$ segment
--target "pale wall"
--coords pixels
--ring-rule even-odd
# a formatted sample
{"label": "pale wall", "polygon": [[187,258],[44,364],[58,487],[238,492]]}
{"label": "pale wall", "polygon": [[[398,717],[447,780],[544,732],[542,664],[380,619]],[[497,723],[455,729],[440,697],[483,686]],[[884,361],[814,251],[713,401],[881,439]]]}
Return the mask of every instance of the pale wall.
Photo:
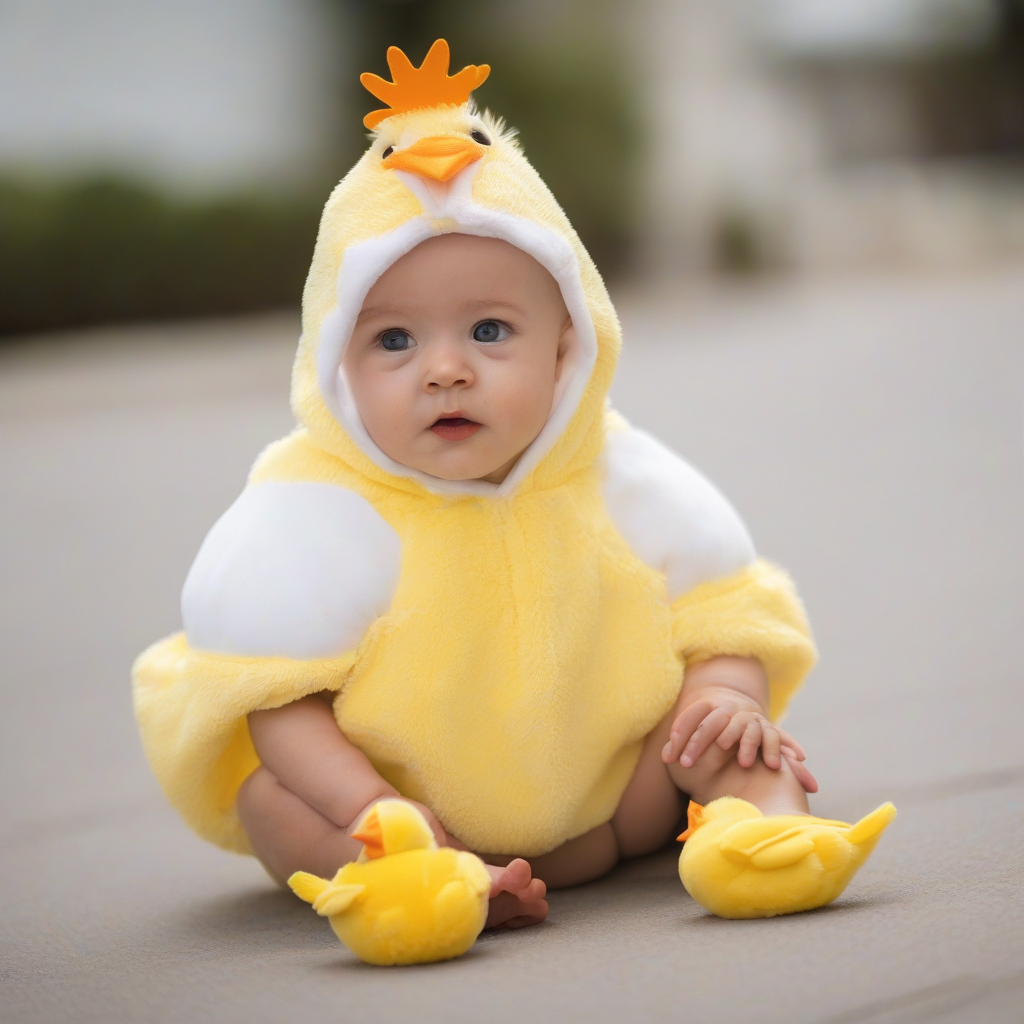
{"label": "pale wall", "polygon": [[319,0],[95,0],[5,0],[0,5],[0,166],[63,173],[98,168],[137,172],[183,188],[220,188],[252,183],[289,182],[308,175],[328,149],[339,74],[347,74],[342,35]]}

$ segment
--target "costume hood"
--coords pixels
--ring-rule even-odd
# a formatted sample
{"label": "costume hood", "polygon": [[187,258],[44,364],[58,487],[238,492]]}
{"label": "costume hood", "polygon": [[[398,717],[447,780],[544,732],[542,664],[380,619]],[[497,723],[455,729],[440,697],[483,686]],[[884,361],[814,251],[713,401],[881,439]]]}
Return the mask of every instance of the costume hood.
{"label": "costume hood", "polygon": [[[368,114],[365,123],[374,129],[371,146],[334,191],[326,205],[303,298],[303,333],[294,367],[292,399],[295,416],[309,431],[310,439],[365,477],[438,493],[501,495],[517,490],[531,475],[538,486],[550,486],[597,458],[604,439],[604,402],[613,376],[620,345],[619,324],[600,275],[554,197],[522,153],[512,133],[490,114],[479,114],[469,99],[469,90],[486,78],[488,67],[470,67],[449,78],[447,43],[437,40],[418,70],[395,46],[387,52],[394,83],[364,74],[363,83],[393,108]],[[341,370],[341,360],[367,292],[384,271],[416,245],[436,235],[453,232],[499,238],[528,253],[549,271],[558,284],[575,329],[576,349],[569,352],[549,421],[503,483],[443,480],[396,463],[381,451],[364,428]]]}

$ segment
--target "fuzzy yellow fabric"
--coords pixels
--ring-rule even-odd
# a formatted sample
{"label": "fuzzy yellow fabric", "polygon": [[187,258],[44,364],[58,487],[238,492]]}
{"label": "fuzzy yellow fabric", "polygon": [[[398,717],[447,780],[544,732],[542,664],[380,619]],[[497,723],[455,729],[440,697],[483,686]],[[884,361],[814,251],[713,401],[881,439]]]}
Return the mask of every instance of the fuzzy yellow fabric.
{"label": "fuzzy yellow fabric", "polygon": [[208,841],[239,853],[252,853],[234,805],[240,785],[260,763],[250,738],[246,716],[252,711],[281,706],[314,692],[338,688],[353,663],[354,652],[335,660],[298,662],[283,658],[244,658],[189,649],[183,633],[177,633],[151,646],[139,656],[133,668],[133,691],[135,712],[147,757],[168,799],[190,827]]}
{"label": "fuzzy yellow fabric", "polygon": [[306,433],[298,432],[268,449],[253,471],[254,481],[304,479],[357,486],[399,533],[404,551],[402,575],[392,606],[337,697],[334,713],[345,735],[369,756],[376,769],[405,795],[426,803],[458,838],[479,852],[537,854],[610,819],[636,764],[644,737],[670,708],[679,691],[683,667],[673,647],[664,577],[640,563],[609,521],[600,494],[600,476],[593,466],[556,488],[524,488],[510,501],[439,497],[368,485],[313,443]]}
{"label": "fuzzy yellow fabric", "polygon": [[641,562],[613,526],[602,499],[599,459],[606,437],[605,403],[620,347],[619,323],[600,276],[552,195],[511,139],[491,123],[492,142],[471,184],[474,204],[538,224],[570,244],[597,339],[596,361],[569,424],[513,493],[499,497],[435,493],[414,479],[389,472],[370,457],[332,415],[320,390],[317,368],[323,319],[336,308],[346,253],[355,245],[384,236],[424,213],[419,200],[380,160],[384,147],[402,138],[469,132],[469,112],[451,106],[387,118],[372,147],[333,192],[325,209],[303,300],[303,333],[293,370],[292,405],[301,427],[257,459],[248,486],[274,481],[311,481],[342,486],[361,494],[396,532],[402,544],[401,576],[389,610],[373,624],[356,650],[324,662],[232,657],[191,650],[179,634],[141,654],[135,666],[136,709],[147,755],[169,799],[198,833],[229,849],[247,849],[233,804],[239,785],[257,763],[244,716],[326,688],[338,691],[333,710],[340,728],[402,794],[429,804],[448,830],[477,852],[537,855],[610,819],[638,761],[643,738],[671,708],[681,685],[683,661],[732,652],[765,657],[773,683],[773,706],[783,707],[812,660],[805,623],[783,578],[760,566],[732,587],[712,583],[670,605],[664,576]]}
{"label": "fuzzy yellow fabric", "polygon": [[688,666],[722,655],[759,658],[769,678],[769,715],[774,722],[782,717],[800,684],[813,667],[817,657],[804,608],[788,575],[764,560],[759,560],[745,570],[728,578],[704,583],[675,601],[671,607],[673,644]]}

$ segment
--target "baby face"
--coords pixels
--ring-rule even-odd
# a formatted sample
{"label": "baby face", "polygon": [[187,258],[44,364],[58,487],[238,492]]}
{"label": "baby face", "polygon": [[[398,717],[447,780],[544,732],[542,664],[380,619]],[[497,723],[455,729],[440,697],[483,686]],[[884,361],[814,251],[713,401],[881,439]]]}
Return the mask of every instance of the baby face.
{"label": "baby face", "polygon": [[559,289],[551,275],[532,257],[503,240],[449,233],[425,241],[392,265],[374,284],[366,298],[341,364],[363,424],[378,447],[394,461],[442,479],[502,481],[550,417],[566,354],[575,343],[572,324]]}

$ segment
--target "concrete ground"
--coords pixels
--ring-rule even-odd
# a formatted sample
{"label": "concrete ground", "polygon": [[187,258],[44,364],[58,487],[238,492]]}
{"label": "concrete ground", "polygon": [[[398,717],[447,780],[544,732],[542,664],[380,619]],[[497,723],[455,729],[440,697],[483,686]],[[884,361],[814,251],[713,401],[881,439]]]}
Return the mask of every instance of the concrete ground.
{"label": "concrete ground", "polygon": [[701,296],[629,295],[620,302],[628,341],[614,395],[623,413],[662,436],[715,479],[743,513],[762,552],[791,568],[805,596],[824,656],[787,722],[808,749],[823,788],[814,808],[829,816],[854,817],[891,797],[901,815],[838,904],[811,914],[753,923],[711,919],[687,897],[675,874],[675,849],[628,865],[598,883],[552,895],[550,920],[540,928],[485,936],[462,960],[431,967],[380,970],[357,963],[309,908],[272,886],[254,862],[217,851],[192,837],[165,805],[142,756],[129,705],[128,666],[142,646],[179,626],[177,593],[205,531],[238,492],[257,449],[290,427],[286,381],[297,324],[290,317],[145,330],[99,332],[69,341],[39,341],[0,352],[0,588],[2,817],[0,821],[0,1018],[18,1022],[504,1021],[992,1022],[1024,1020],[1024,702],[1020,642],[1024,618],[1024,397],[1024,269],[946,280],[869,281]]}

